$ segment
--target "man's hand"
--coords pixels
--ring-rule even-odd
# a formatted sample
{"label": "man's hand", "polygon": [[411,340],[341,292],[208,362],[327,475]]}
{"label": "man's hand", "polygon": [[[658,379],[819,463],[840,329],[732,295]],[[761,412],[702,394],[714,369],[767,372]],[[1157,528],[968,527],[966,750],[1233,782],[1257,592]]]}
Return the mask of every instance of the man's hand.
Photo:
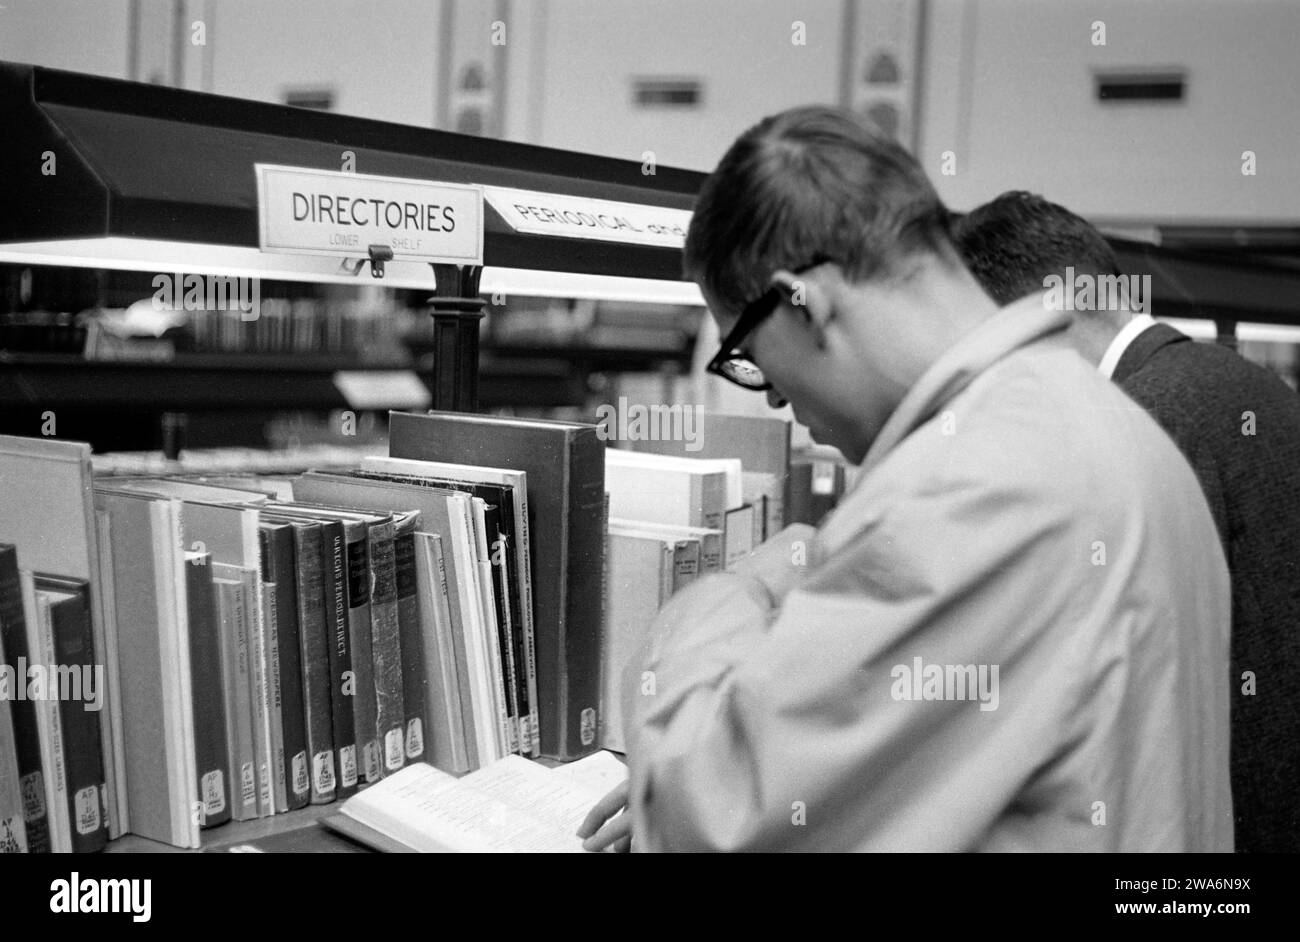
{"label": "man's hand", "polygon": [[584,838],[584,849],[588,851],[599,851],[608,849],[622,854],[630,850],[632,839],[632,819],[627,809],[631,782],[625,781],[610,792],[593,807],[578,829],[577,836]]}

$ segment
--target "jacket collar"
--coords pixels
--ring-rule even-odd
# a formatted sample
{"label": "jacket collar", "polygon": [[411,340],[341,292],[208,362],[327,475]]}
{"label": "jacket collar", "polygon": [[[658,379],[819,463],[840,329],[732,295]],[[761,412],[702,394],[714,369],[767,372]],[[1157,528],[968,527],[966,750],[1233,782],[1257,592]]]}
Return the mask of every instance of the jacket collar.
{"label": "jacket collar", "polygon": [[1069,323],[1070,313],[1049,308],[1044,303],[1045,296],[1034,294],[1004,308],[962,338],[936,360],[904,397],[873,442],[862,464],[862,471],[866,472],[883,460],[910,433],[929,419],[980,375],[1005,356],[1048,335],[1064,331]]}
{"label": "jacket collar", "polygon": [[1111,377],[1114,382],[1121,383],[1136,372],[1160,349],[1171,344],[1191,340],[1186,335],[1166,324],[1157,323],[1140,333],[1129,345],[1116,364]]}

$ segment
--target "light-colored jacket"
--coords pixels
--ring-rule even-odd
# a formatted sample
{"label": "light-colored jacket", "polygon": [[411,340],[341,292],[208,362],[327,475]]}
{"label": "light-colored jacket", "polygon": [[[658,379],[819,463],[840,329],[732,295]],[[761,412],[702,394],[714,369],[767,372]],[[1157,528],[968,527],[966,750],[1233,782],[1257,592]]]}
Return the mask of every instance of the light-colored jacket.
{"label": "light-colored jacket", "polygon": [[1228,772],[1228,576],[1213,522],[1193,471],[1154,421],[1063,342],[1066,316],[1031,298],[1004,309],[945,353],[910,391],[871,447],[857,485],[817,531],[788,531],[763,546],[742,572],[703,579],[670,601],[623,681],[632,814],[640,850],[974,850],[1231,851],[1233,834]]}

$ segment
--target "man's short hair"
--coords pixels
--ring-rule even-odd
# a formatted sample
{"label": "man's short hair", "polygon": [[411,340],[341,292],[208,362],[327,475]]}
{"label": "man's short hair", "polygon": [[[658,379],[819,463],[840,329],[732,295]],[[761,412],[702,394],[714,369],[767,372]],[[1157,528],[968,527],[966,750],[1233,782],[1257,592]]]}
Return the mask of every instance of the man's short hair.
{"label": "man's short hair", "polygon": [[1095,227],[1070,211],[1037,195],[1022,191],[1008,191],[957,220],[953,226],[953,238],[966,265],[991,297],[1001,305],[1007,305],[1025,296],[1045,289],[1045,279],[1054,274],[1064,276],[1067,267],[1072,267],[1076,273],[1096,276],[1120,274],[1118,260],[1111,246]]}
{"label": "man's short hair", "polygon": [[798,107],[764,119],[737,139],[701,188],[686,240],[684,255],[685,276],[699,281],[723,303],[738,308],[761,293],[772,273],[780,268],[799,268],[821,255],[842,264],[847,276],[859,281],[890,270],[894,263],[916,250],[951,250],[948,212],[913,156],[866,120],[836,107]]}

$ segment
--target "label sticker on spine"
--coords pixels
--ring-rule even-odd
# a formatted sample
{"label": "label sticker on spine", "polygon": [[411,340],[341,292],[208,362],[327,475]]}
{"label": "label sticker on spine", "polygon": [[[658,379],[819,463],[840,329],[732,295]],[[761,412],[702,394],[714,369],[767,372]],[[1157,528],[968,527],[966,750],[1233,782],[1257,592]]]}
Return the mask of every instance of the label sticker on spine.
{"label": "label sticker on spine", "polygon": [[306,755],[305,751],[301,751],[292,758],[292,774],[293,788],[296,795],[304,795],[310,791],[311,785]]}
{"label": "label sticker on spine", "polygon": [[406,758],[415,759],[423,755],[424,747],[422,733],[422,720],[416,716],[408,721],[406,733]]}
{"label": "label sticker on spine", "polygon": [[314,786],[316,791],[322,793],[329,793],[335,791],[335,779],[332,752],[324,751],[313,755],[313,764]]}
{"label": "label sticker on spine", "polygon": [[357,784],[358,776],[355,745],[349,745],[339,750],[340,770],[340,776],[343,787],[351,787]]}
{"label": "label sticker on spine", "polygon": [[210,816],[219,814],[225,810],[226,804],[223,772],[219,770],[213,770],[203,775],[201,781],[201,791],[205,813]]}
{"label": "label sticker on spine", "polygon": [[580,740],[582,745],[587,746],[595,742],[597,727],[597,718],[596,709],[589,707],[582,710],[580,716]]}
{"label": "label sticker on spine", "polygon": [[22,777],[20,786],[22,795],[25,822],[32,822],[46,816],[43,777],[41,771],[36,770]]}
{"label": "label sticker on spine", "polygon": [[367,782],[374,782],[380,777],[380,768],[378,744],[375,740],[370,740],[365,745],[364,750],[365,772]]}
{"label": "label sticker on spine", "polygon": [[78,833],[82,835],[88,835],[100,829],[100,801],[97,787],[92,785],[77,791],[74,797],[74,804],[76,820],[75,825]]}
{"label": "label sticker on spine", "polygon": [[385,755],[385,765],[391,771],[402,767],[404,761],[402,729],[398,728],[389,730],[385,735],[384,743]]}
{"label": "label sticker on spine", "polygon": [[0,820],[0,854],[21,853],[27,853],[27,847],[24,824],[19,815]]}
{"label": "label sticker on spine", "polygon": [[257,799],[256,786],[256,779],[252,762],[245,762],[241,767],[241,798],[243,807],[255,804]]}

